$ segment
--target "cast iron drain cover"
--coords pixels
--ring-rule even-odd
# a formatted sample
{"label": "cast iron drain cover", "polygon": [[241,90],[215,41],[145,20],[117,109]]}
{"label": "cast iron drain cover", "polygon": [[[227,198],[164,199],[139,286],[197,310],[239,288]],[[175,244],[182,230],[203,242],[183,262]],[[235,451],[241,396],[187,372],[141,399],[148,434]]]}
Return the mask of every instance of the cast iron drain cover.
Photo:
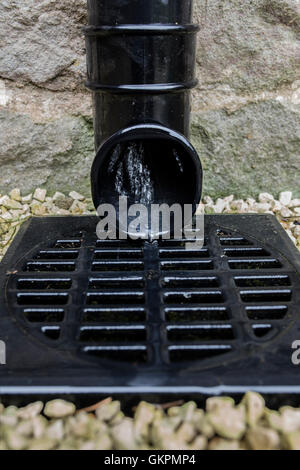
{"label": "cast iron drain cover", "polygon": [[0,339],[6,342],[7,364],[0,366],[0,390],[1,394],[18,393],[146,393],[233,393],[251,389],[262,391],[289,393],[300,393],[297,367],[292,362],[292,343],[300,337],[300,255],[274,217],[267,215],[208,215],[205,221],[205,243],[203,248],[186,249],[187,240],[166,240],[152,243],[137,241],[101,241],[96,238],[97,217],[70,217],[34,218],[24,224],[1,265],[0,322]]}

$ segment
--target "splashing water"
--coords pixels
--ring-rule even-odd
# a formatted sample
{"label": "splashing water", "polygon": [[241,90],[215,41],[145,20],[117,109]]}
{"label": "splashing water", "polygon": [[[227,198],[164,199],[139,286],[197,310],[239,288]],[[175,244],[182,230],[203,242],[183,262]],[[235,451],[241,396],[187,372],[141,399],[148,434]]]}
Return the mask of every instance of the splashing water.
{"label": "splashing water", "polygon": [[127,145],[125,152],[122,152],[121,144],[116,146],[112,155],[109,167],[109,172],[116,174],[115,183],[115,191],[121,196],[127,196],[134,199],[134,203],[149,206],[154,200],[154,193],[153,182],[151,177],[151,173],[148,166],[145,161],[145,151],[143,143],[136,143],[134,142]]}

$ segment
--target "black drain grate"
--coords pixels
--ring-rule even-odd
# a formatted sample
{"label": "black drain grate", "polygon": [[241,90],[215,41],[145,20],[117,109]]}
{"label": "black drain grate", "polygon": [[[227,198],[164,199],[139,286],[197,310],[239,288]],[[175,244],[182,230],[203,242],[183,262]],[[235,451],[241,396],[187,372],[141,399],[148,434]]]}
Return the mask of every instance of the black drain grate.
{"label": "black drain grate", "polygon": [[21,231],[1,266],[2,287],[0,337],[7,342],[7,366],[0,367],[0,390],[14,384],[21,384],[25,371],[31,385],[75,386],[106,387],[126,387],[134,392],[138,386],[148,390],[173,387],[207,389],[223,386],[277,385],[274,360],[267,362],[276,352],[279,363],[284,362],[292,383],[295,369],[291,362],[291,344],[297,337],[297,330],[291,327],[299,321],[300,296],[299,261],[300,257],[274,218],[267,216],[206,216],[206,239],[203,248],[186,249],[187,240],[164,240],[159,242],[101,241],[95,237],[96,218],[77,218],[32,219]]}

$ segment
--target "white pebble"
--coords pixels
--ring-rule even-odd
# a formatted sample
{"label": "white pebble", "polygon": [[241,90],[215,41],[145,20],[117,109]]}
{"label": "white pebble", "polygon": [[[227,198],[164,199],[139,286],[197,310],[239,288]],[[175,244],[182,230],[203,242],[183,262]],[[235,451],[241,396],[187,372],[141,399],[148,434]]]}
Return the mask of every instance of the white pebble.
{"label": "white pebble", "polygon": [[290,217],[293,215],[292,211],[286,207],[282,207],[281,212],[280,210],[280,215],[285,218]]}
{"label": "white pebble", "polygon": [[258,198],[260,203],[269,203],[273,201],[274,201],[274,199],[273,195],[272,195],[268,193],[261,193]]}
{"label": "white pebble", "polygon": [[292,192],[290,191],[283,191],[285,192],[281,192],[280,195],[279,199],[280,203],[286,206],[288,206],[290,203],[292,199]]}
{"label": "white pebble", "polygon": [[58,199],[67,197],[62,193],[60,192],[56,192],[53,197],[53,199],[52,197],[53,201],[56,201]]}
{"label": "white pebble", "polygon": [[17,201],[21,201],[21,192],[19,188],[14,188],[10,193],[10,198]]}
{"label": "white pebble", "polygon": [[293,229],[293,233],[296,238],[300,237],[300,225],[296,225]]}
{"label": "white pebble", "polygon": [[73,403],[63,400],[59,399],[55,399],[46,403],[44,411],[44,413],[47,417],[52,418],[60,418],[72,415],[75,413],[76,409],[75,405]]}
{"label": "white pebble", "polygon": [[299,207],[300,207],[300,199],[295,199],[291,200],[291,201],[289,205],[290,208]]}
{"label": "white pebble", "polygon": [[33,194],[31,194],[33,193],[29,194],[23,197],[22,200],[23,203],[30,203],[32,200]]}
{"label": "white pebble", "polygon": [[260,202],[262,203],[257,203],[253,205],[253,207],[256,211],[260,213],[264,213],[270,210],[271,208],[271,204],[269,203],[264,203]]}
{"label": "white pebble", "polygon": [[34,193],[33,198],[38,201],[43,202],[44,202],[46,197],[47,191],[45,189],[37,188]]}
{"label": "white pebble", "polygon": [[69,195],[72,199],[81,201],[82,200],[86,199],[85,198],[84,196],[75,191],[73,191],[69,193]]}
{"label": "white pebble", "polygon": [[227,205],[225,201],[219,198],[220,199],[217,199],[215,206],[214,204],[214,209],[215,213],[222,213],[224,210],[226,206]]}

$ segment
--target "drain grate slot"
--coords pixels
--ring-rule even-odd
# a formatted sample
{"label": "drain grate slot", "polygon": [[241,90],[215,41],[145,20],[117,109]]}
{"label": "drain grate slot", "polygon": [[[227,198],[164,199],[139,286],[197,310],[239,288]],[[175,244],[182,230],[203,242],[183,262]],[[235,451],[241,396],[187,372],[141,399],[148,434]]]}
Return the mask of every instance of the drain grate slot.
{"label": "drain grate slot", "polygon": [[119,304],[123,303],[127,304],[129,303],[138,304],[142,304],[145,300],[145,296],[144,292],[128,291],[124,292],[118,291],[113,292],[105,291],[100,292],[88,292],[86,298],[86,302],[88,305],[97,304]]}
{"label": "drain grate slot", "polygon": [[29,322],[40,323],[46,323],[61,322],[64,320],[64,316],[65,314],[64,309],[54,308],[42,309],[41,307],[40,309],[36,308],[26,308],[23,312],[25,317]]}
{"label": "drain grate slot", "polygon": [[197,325],[167,326],[167,336],[168,340],[173,342],[186,341],[208,341],[229,340],[233,340],[234,338],[233,330],[231,325],[215,325],[210,324],[206,325]]}
{"label": "drain grate slot", "polygon": [[82,243],[82,241],[78,239],[68,239],[64,240],[57,240],[54,245],[54,248],[69,249],[76,248],[80,248]]}
{"label": "drain grate slot", "polygon": [[67,304],[69,297],[68,293],[51,293],[37,292],[29,293],[17,293],[17,301],[19,305],[63,305]]}
{"label": "drain grate slot", "polygon": [[269,334],[272,330],[272,325],[270,324],[255,324],[251,326],[253,327],[252,328],[256,337],[261,338]]}
{"label": "drain grate slot", "polygon": [[193,346],[187,345],[189,346],[171,346],[168,348],[169,352],[169,357],[171,362],[188,362],[198,360],[210,359],[214,357],[228,353],[232,351],[232,346],[228,345],[197,345]]}
{"label": "drain grate slot", "polygon": [[146,312],[144,308],[140,307],[131,307],[133,308],[124,307],[120,308],[112,307],[110,308],[88,308],[84,309],[83,322],[89,323],[90,322],[117,322],[126,323],[124,322],[146,321]]}
{"label": "drain grate slot", "polygon": [[38,254],[36,255],[36,259],[40,259],[47,260],[47,259],[52,260],[57,260],[61,259],[65,260],[72,259],[77,259],[79,254],[79,250],[55,250],[51,249],[53,250],[40,250]]}
{"label": "drain grate slot", "polygon": [[262,248],[256,247],[236,247],[234,248],[224,248],[224,253],[229,257],[248,257],[248,256],[252,257],[256,256],[260,257],[264,256],[268,256],[270,255],[268,251]]}
{"label": "drain grate slot", "polygon": [[193,321],[197,322],[202,321],[219,321],[226,320],[230,317],[228,311],[226,307],[215,307],[179,307],[165,308],[165,317],[168,322],[189,322]]}
{"label": "drain grate slot", "polygon": [[256,290],[246,290],[240,292],[241,299],[245,302],[258,302],[279,301],[290,301],[291,299],[292,293],[291,289],[280,289],[274,290],[258,289]]}
{"label": "drain grate slot", "polygon": [[250,320],[278,320],[283,319],[286,315],[288,311],[288,307],[285,305],[271,305],[269,306],[246,306],[246,311],[247,315]]}
{"label": "drain grate slot", "polygon": [[164,249],[161,248],[159,251],[159,254],[161,258],[195,258],[193,259],[201,258],[205,258],[209,257],[209,251],[207,248],[197,249],[178,249],[174,248]]}
{"label": "drain grate slot", "polygon": [[87,346],[81,350],[88,355],[97,357],[103,359],[112,360],[120,362],[143,363],[148,362],[148,351],[146,346],[125,346],[127,347],[119,346],[114,346],[110,347],[106,346]]}
{"label": "drain grate slot", "polygon": [[162,285],[166,287],[188,287],[192,288],[203,287],[219,287],[219,279],[215,276],[208,276],[204,277],[200,276],[167,276],[163,278]]}
{"label": "drain grate slot", "polygon": [[52,289],[70,289],[72,285],[72,278],[33,278],[27,277],[29,278],[22,278],[18,279],[17,284],[17,288],[21,290],[24,289],[32,289],[30,290],[39,289],[43,289],[47,290]]}
{"label": "drain grate slot", "polygon": [[124,287],[144,287],[145,283],[143,276],[118,276],[114,277],[93,277],[89,279],[89,289],[97,289],[103,287],[117,287],[115,286]]}
{"label": "drain grate slot", "polygon": [[46,272],[68,272],[75,271],[76,267],[76,263],[71,261],[67,262],[63,261],[52,262],[42,261],[38,261],[32,260],[34,261],[29,261],[27,262],[25,267],[25,271]]}
{"label": "drain grate slot", "polygon": [[141,261],[94,261],[92,264],[92,271],[143,271],[144,269],[144,263]]}
{"label": "drain grate slot", "polygon": [[60,337],[61,332],[61,328],[57,326],[46,326],[41,328],[42,333],[48,338],[52,340],[58,340]]}
{"label": "drain grate slot", "polygon": [[273,274],[275,275],[261,276],[235,276],[234,278],[235,284],[239,287],[261,287],[284,286],[290,286],[291,282],[289,276],[284,274]]}
{"label": "drain grate slot", "polygon": [[122,248],[127,248],[131,249],[133,247],[143,247],[144,245],[144,241],[140,239],[135,240],[131,239],[121,240],[116,239],[112,240],[103,240],[97,239],[96,242],[96,248],[111,248],[116,247],[117,249]]}
{"label": "drain grate slot", "polygon": [[87,326],[81,327],[80,332],[80,341],[85,342],[98,342],[102,343],[111,342],[120,342],[124,343],[129,342],[133,342],[146,341],[147,337],[147,331],[145,326],[138,326],[133,325],[129,326]]}
{"label": "drain grate slot", "polygon": [[94,251],[94,258],[97,259],[122,259],[143,258],[143,253],[142,249],[101,249],[103,250],[98,249]]}
{"label": "drain grate slot", "polygon": [[187,291],[167,292],[163,295],[165,303],[219,303],[224,301],[223,295],[221,290],[206,291],[205,290],[201,291]]}
{"label": "drain grate slot", "polygon": [[231,269],[238,269],[242,270],[249,269],[266,269],[281,268],[282,266],[278,259],[272,258],[268,258],[266,259],[244,259],[232,260],[228,260],[229,265]]}
{"label": "drain grate slot", "polygon": [[192,260],[184,260],[180,261],[170,260],[168,261],[163,261],[160,263],[161,269],[166,270],[172,270],[177,271],[186,270],[190,271],[195,270],[211,270],[214,268],[213,261],[211,260],[196,260],[198,261]]}

